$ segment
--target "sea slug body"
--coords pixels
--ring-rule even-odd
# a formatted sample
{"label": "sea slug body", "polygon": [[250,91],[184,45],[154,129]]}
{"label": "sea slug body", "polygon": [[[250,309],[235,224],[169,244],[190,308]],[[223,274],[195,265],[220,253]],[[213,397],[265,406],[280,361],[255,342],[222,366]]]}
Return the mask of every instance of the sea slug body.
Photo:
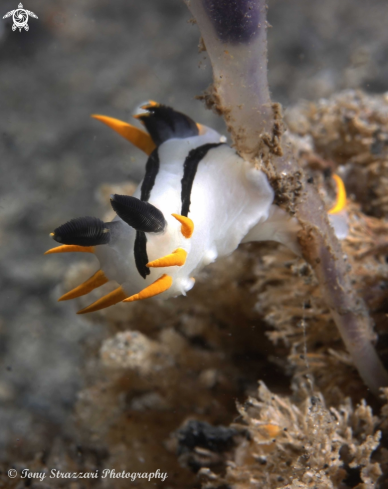
{"label": "sea slug body", "polygon": [[128,302],[155,297],[162,299],[184,295],[193,287],[196,273],[218,257],[231,254],[241,242],[271,240],[281,242],[297,253],[299,249],[296,236],[298,229],[297,221],[273,203],[274,193],[264,172],[254,168],[225,143],[223,138],[218,132],[196,123],[188,117],[166,106],[151,102],[142,108],[146,111],[136,116],[149,132],[143,131],[129,124],[104,116],[95,116],[148,154],[145,176],[133,196],[111,195],[111,204],[117,215],[110,224],[91,217],[74,219],[56,229],[51,237],[63,245],[46,252],[51,253],[71,251],[94,252],[100,263],[100,270],[83,284],[59,299],[66,300],[83,295],[111,280],[121,284],[118,288],[81,311],[81,314],[99,310],[122,301]]}

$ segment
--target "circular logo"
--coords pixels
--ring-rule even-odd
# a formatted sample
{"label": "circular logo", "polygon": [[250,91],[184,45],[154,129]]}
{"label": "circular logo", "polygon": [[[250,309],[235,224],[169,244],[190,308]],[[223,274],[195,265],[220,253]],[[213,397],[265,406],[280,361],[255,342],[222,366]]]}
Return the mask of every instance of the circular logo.
{"label": "circular logo", "polygon": [[24,9],[22,3],[19,3],[18,8],[14,10],[9,11],[3,16],[3,20],[11,16],[12,16],[13,22],[12,29],[14,32],[18,28],[20,33],[24,27],[26,32],[29,30],[28,21],[30,16],[34,18],[38,19],[38,16],[33,12]]}
{"label": "circular logo", "polygon": [[14,11],[13,18],[15,28],[19,28],[19,29],[23,28],[27,25],[28,21],[28,16],[27,12],[23,9],[17,9]]}

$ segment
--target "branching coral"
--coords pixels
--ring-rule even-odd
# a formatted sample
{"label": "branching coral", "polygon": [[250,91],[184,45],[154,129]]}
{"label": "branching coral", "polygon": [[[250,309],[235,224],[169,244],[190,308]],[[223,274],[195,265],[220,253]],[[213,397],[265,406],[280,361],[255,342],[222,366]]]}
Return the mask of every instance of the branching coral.
{"label": "branching coral", "polygon": [[364,382],[377,394],[380,387],[388,385],[388,376],[371,342],[371,322],[365,304],[354,292],[347,262],[340,244],[329,224],[323,203],[314,186],[309,183],[295,158],[284,134],[279,106],[271,104],[267,78],[266,0],[234,0],[230,2],[223,0],[187,0],[186,2],[196,19],[213,66],[214,80],[212,103],[225,118],[235,146],[242,156],[266,171],[278,195],[278,201],[297,217],[302,227],[299,238],[304,258],[312,266],[318,279],[321,291],[344,342]]}
{"label": "branching coral", "polygon": [[339,487],[345,478],[344,461],[350,469],[358,468],[359,480],[365,483],[357,487],[372,488],[381,474],[381,469],[377,463],[370,462],[370,456],[379,444],[380,432],[376,430],[377,418],[373,416],[370,408],[363,402],[355,409],[349,400],[335,409],[326,407],[323,399],[318,396],[308,397],[301,402],[294,403],[270,392],[262,383],[259,388],[259,399],[251,398],[239,407],[240,416],[234,426],[250,430],[250,438],[239,445],[229,463],[224,478],[219,478],[209,471],[202,471],[203,478],[208,481],[203,487],[209,489],[228,487],[243,489],[254,487],[299,489],[313,487],[319,489]]}

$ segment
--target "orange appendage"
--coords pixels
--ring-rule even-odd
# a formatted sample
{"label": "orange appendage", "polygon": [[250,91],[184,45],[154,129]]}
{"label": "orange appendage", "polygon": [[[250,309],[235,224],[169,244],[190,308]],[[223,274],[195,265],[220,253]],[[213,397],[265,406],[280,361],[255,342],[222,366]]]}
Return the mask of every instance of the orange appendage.
{"label": "orange appendage", "polygon": [[146,267],[155,267],[155,268],[175,266],[182,266],[185,264],[187,256],[187,251],[181,248],[178,248],[172,253],[161,258],[148,263]]}
{"label": "orange appendage", "polygon": [[110,293],[104,296],[92,304],[85,308],[77,312],[77,314],[84,314],[97,311],[111,306],[116,304],[124,300],[127,296],[122,287],[121,286],[116,289]]}
{"label": "orange appendage", "polygon": [[156,147],[152,139],[148,133],[130,124],[111,117],[101,115],[97,115],[93,114],[92,117],[102,122],[111,128],[116,132],[126,139],[139,149],[143,151],[149,156]]}
{"label": "orange appendage", "polygon": [[192,235],[194,231],[194,225],[193,221],[189,218],[181,215],[176,214],[172,214],[172,216],[176,219],[182,224],[181,229],[182,235],[186,238],[190,238]]}
{"label": "orange appendage", "polygon": [[94,253],[95,249],[93,246],[89,246],[67,245],[63,245],[55,248],[53,248],[49,250],[44,253],[45,255],[57,253],[74,252],[79,252]]}
{"label": "orange appendage", "polygon": [[103,285],[109,281],[102,270],[98,270],[95,274],[86,281],[77,287],[60,297],[57,301],[63,301],[73,299],[87,294],[93,290]]}
{"label": "orange appendage", "polygon": [[137,294],[134,295],[124,300],[123,302],[130,302],[147,299],[162,293],[170,288],[173,282],[173,278],[165,274],[158,279],[150,285]]}
{"label": "orange appendage", "polygon": [[345,186],[342,180],[337,174],[333,174],[332,176],[336,183],[337,191],[336,203],[335,204],[328,212],[330,214],[334,214],[338,213],[345,208],[346,204],[346,199],[347,199]]}

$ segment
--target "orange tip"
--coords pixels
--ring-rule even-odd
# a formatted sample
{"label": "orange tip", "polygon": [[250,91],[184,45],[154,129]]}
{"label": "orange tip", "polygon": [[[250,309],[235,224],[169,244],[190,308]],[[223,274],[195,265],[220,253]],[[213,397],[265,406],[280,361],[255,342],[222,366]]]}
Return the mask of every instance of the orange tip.
{"label": "orange tip", "polygon": [[85,308],[77,312],[77,314],[84,314],[97,311],[111,306],[120,302],[124,300],[127,296],[122,287],[121,286],[116,289],[110,293],[104,296],[92,304]]}
{"label": "orange tip", "polygon": [[44,253],[45,255],[57,253],[75,252],[79,252],[94,253],[95,248],[93,246],[83,247],[85,246],[69,245],[64,245],[57,247],[49,250]]}
{"label": "orange tip", "polygon": [[173,278],[165,274],[158,279],[150,285],[137,294],[134,295],[124,300],[123,302],[130,302],[147,299],[160,294],[169,289],[173,282]]}
{"label": "orange tip", "polygon": [[93,114],[91,117],[102,122],[126,139],[139,149],[146,153],[149,156],[156,147],[149,134],[142,130],[130,124],[111,117],[101,115]]}
{"label": "orange tip", "polygon": [[146,266],[149,267],[155,267],[155,268],[175,266],[182,266],[185,264],[187,256],[187,251],[181,248],[178,248],[172,253],[161,258],[148,263]]}
{"label": "orange tip", "polygon": [[206,132],[206,127],[199,123],[196,123],[197,129],[198,127],[199,135],[204,135]]}
{"label": "orange tip", "polygon": [[143,123],[142,118],[147,117],[151,114],[148,112],[143,112],[139,114],[136,114],[132,116],[133,118],[139,120],[144,126],[144,121]]}
{"label": "orange tip", "polygon": [[149,100],[148,103],[141,106],[139,107],[142,109],[146,110],[152,107],[158,107],[160,105],[159,103],[152,100]]}
{"label": "orange tip", "polygon": [[181,215],[176,214],[172,214],[172,216],[176,219],[182,224],[181,229],[182,235],[186,238],[190,238],[192,235],[194,231],[194,225],[193,221],[189,218]]}
{"label": "orange tip", "polygon": [[345,208],[346,204],[346,199],[347,199],[345,186],[342,180],[337,174],[333,174],[332,177],[335,180],[337,189],[337,193],[336,202],[334,206],[327,212],[330,214],[334,214],[338,213]]}
{"label": "orange tip", "polygon": [[58,299],[58,303],[60,301],[70,300],[87,294],[93,290],[103,285],[109,281],[102,270],[98,270],[95,274],[86,281],[77,287],[62,296]]}

